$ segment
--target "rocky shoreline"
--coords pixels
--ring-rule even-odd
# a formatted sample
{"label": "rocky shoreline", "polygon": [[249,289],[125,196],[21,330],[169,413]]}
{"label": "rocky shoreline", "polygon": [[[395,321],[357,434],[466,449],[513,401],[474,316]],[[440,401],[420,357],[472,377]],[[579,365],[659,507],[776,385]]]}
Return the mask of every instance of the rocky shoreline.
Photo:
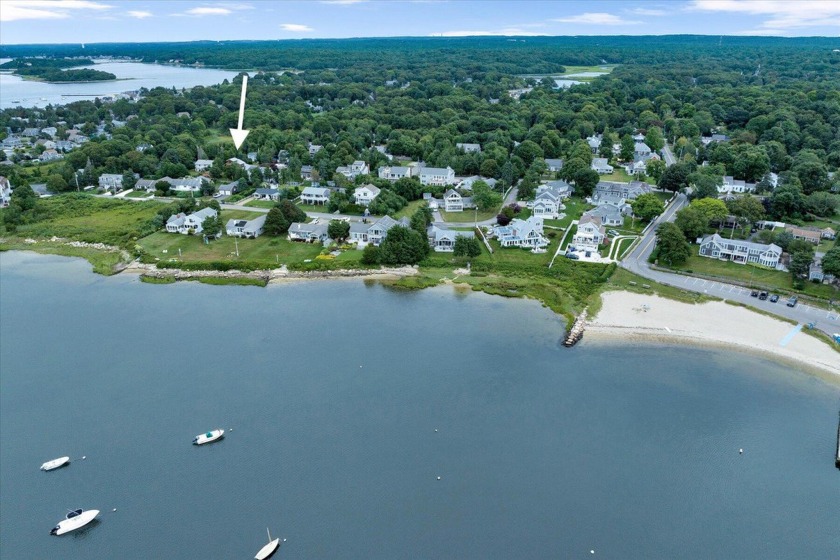
{"label": "rocky shoreline", "polygon": [[415,266],[393,267],[382,267],[378,269],[351,269],[304,271],[293,271],[284,266],[276,269],[260,270],[248,272],[236,270],[222,271],[204,270],[190,271],[178,269],[159,268],[153,264],[145,264],[134,262],[126,266],[121,272],[139,274],[146,277],[162,279],[173,278],[177,281],[201,278],[245,278],[262,280],[268,283],[278,283],[297,280],[348,278],[396,279],[419,274],[419,269]]}

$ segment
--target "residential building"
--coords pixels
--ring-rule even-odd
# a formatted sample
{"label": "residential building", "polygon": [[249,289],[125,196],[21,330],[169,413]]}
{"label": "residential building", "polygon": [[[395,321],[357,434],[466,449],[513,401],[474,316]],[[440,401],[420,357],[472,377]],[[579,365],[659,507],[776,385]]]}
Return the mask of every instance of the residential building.
{"label": "residential building", "polygon": [[44,134],[49,135],[49,136],[54,138],[56,136],[57,132],[57,128],[55,127],[46,127],[42,129],[41,128],[41,133]]}
{"label": "residential building", "polygon": [[821,230],[821,236],[823,239],[832,240],[836,239],[836,231],[830,227],[827,227]]}
{"label": "residential building", "polygon": [[350,166],[340,166],[336,168],[336,173],[341,174],[351,180],[355,179],[358,175],[367,175],[370,173],[370,169],[367,163],[360,160],[358,160],[353,162]]}
{"label": "residential building", "polygon": [[301,172],[300,172],[302,181],[303,180],[311,180],[312,176],[313,167],[310,165],[302,165],[301,168]]}
{"label": "residential building", "polygon": [[570,196],[574,189],[564,181],[553,181],[546,184],[540,185],[537,189],[534,202],[531,206],[533,215],[540,216],[546,219],[557,219],[561,211],[565,209],[565,205],[561,202]]}
{"label": "residential building", "polygon": [[461,150],[466,153],[481,153],[481,148],[480,144],[474,143],[456,143],[456,149]]}
{"label": "residential building", "polygon": [[280,196],[280,190],[275,188],[257,188],[254,193],[254,198],[260,200],[275,201],[279,200]]}
{"label": "residential building", "polygon": [[791,234],[794,239],[799,239],[808,241],[815,244],[819,244],[822,238],[823,231],[817,228],[806,227],[802,227],[791,225],[785,225],[785,231]]}
{"label": "residential building", "polygon": [[53,161],[63,159],[64,155],[58,152],[54,149],[46,149],[39,157],[40,161],[45,162]]}
{"label": "residential building", "polygon": [[437,252],[453,252],[457,237],[474,238],[476,234],[472,231],[462,231],[452,230],[442,226],[436,225],[430,225],[427,231],[428,241],[433,250]]}
{"label": "residential building", "polygon": [[377,197],[380,192],[379,188],[371,184],[367,184],[356,188],[354,191],[354,197],[356,205],[367,206]]}
{"label": "residential building", "polygon": [[122,174],[102,174],[99,178],[98,183],[100,188],[113,191],[118,191],[122,190],[122,186],[123,178]]}
{"label": "residential building", "polygon": [[597,154],[601,145],[602,141],[602,136],[598,135],[594,135],[587,138],[585,138],[593,154]]}
{"label": "residential building", "polygon": [[563,166],[563,160],[561,159],[545,158],[545,162],[547,166],[549,172],[557,172],[561,170]]}
{"label": "residential building", "polygon": [[606,233],[605,228],[601,221],[600,217],[586,213],[581,216],[578,225],[577,230],[572,240],[572,244],[579,250],[586,251],[599,251],[601,245],[606,238]]}
{"label": "residential building", "polygon": [[237,180],[232,182],[228,183],[218,186],[218,193],[223,196],[230,196],[234,194],[239,191],[239,185]]}
{"label": "residential building", "polygon": [[408,178],[412,176],[412,168],[404,166],[382,166],[378,168],[378,177],[381,179],[386,179],[390,181],[396,181],[403,178]]}
{"label": "residential building", "polygon": [[186,234],[193,233],[197,234],[202,232],[203,228],[202,225],[205,219],[209,217],[215,217],[219,214],[212,208],[207,207],[189,215],[182,213],[176,214],[172,216],[167,220],[166,227],[167,232]]}
{"label": "residential building", "polygon": [[410,227],[410,221],[407,217],[402,218],[398,221],[386,215],[372,223],[364,222],[354,222],[350,224],[350,240],[362,246],[369,244],[379,246],[386,236],[389,230],[395,226]]}
{"label": "residential building", "polygon": [[196,192],[200,191],[205,183],[208,182],[205,178],[199,177],[189,178],[191,177],[174,179],[167,177],[161,178],[170,184],[171,189],[177,192]]}
{"label": "residential building", "polygon": [[436,210],[439,208],[439,200],[433,197],[432,193],[423,193],[423,199],[428,205],[429,209]]}
{"label": "residential building", "polygon": [[134,189],[137,190],[154,191],[157,180],[151,179],[138,179],[135,185]]}
{"label": "residential building", "polygon": [[756,188],[755,183],[747,183],[742,180],[737,180],[730,176],[724,176],[722,184],[718,186],[718,193],[724,194],[754,192]]}
{"label": "residential building", "polygon": [[443,168],[421,167],[419,173],[420,183],[425,186],[430,185],[442,186],[455,184],[455,175],[454,170],[449,167]]}
{"label": "residential building", "polygon": [[0,207],[4,207],[8,206],[10,201],[12,192],[12,188],[10,182],[6,177],[0,176]]}
{"label": "residential building", "polygon": [[76,146],[72,142],[65,140],[59,140],[55,142],[55,148],[60,151],[65,152],[71,151]]}
{"label": "residential building", "polygon": [[39,136],[40,132],[40,128],[26,128],[22,131],[21,135],[25,137],[31,137],[33,138]]}
{"label": "residential building", "polygon": [[506,226],[495,226],[493,230],[495,236],[502,247],[545,247],[550,243],[543,235],[543,220],[541,217],[532,215],[526,220],[515,218]]}
{"label": "residential building", "polygon": [[636,198],[640,195],[652,192],[652,187],[647,183],[639,181],[632,181],[628,183],[605,181],[600,181],[596,186],[592,198],[593,203],[600,204],[602,199],[606,196],[614,196],[624,201],[632,200]]}
{"label": "residential building", "polygon": [[264,214],[252,220],[234,219],[229,220],[226,225],[226,229],[227,235],[231,236],[249,238],[255,238],[262,234],[267,215]]}
{"label": "residential building", "polygon": [[614,170],[613,166],[609,165],[607,158],[593,158],[591,165],[591,168],[600,174],[611,174]]}
{"label": "residential building", "polygon": [[322,149],[323,149],[323,146],[310,143],[309,142],[308,148],[308,152],[310,156],[314,156],[316,154]]}
{"label": "residential building", "polygon": [[473,183],[480,180],[486,183],[491,189],[495,189],[497,183],[496,179],[490,178],[486,178],[476,175],[462,179],[457,185],[457,189],[472,190]]}
{"label": "residential building", "polygon": [[207,171],[213,164],[213,160],[207,159],[199,159],[195,162],[194,167],[195,171],[200,172]]}
{"label": "residential building", "polygon": [[453,189],[449,189],[444,194],[444,208],[446,212],[462,212],[465,207],[463,202],[463,198],[458,192]]}
{"label": "residential building", "polygon": [[649,156],[652,152],[651,148],[647,144],[643,142],[635,142],[634,147],[634,154],[640,156]]}
{"label": "residential building", "polygon": [[756,263],[769,267],[776,268],[779,264],[782,252],[782,248],[774,244],[763,244],[749,241],[733,239],[725,239],[716,233],[702,239],[700,243],[699,255],[705,257],[731,261],[739,264]]}
{"label": "residential building", "polygon": [[329,240],[328,231],[328,224],[315,221],[310,223],[304,223],[296,222],[291,224],[288,233],[288,240],[293,241],[313,243],[317,242],[321,243],[325,243]]}
{"label": "residential building", "polygon": [[599,218],[603,226],[611,227],[622,226],[624,221],[624,215],[618,207],[607,204],[604,204],[588,211],[583,214]]}
{"label": "residential building", "polygon": [[329,203],[330,191],[328,188],[310,186],[303,189],[300,199],[303,204],[318,205],[323,205]]}
{"label": "residential building", "polygon": [[226,164],[230,165],[231,164],[236,165],[250,172],[252,170],[259,167],[258,166],[250,164],[236,157],[233,157],[226,160]]}

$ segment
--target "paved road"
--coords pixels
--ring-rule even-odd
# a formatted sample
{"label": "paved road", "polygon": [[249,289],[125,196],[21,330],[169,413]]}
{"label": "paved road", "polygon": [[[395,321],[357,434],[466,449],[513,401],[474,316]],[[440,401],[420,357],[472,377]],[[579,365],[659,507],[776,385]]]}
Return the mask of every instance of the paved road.
{"label": "paved road", "polygon": [[670,166],[676,163],[677,161],[666,142],[663,148],[664,159],[666,166]]}
{"label": "paved road", "polygon": [[752,307],[805,324],[815,322],[818,329],[830,334],[840,332],[840,310],[828,311],[800,303],[793,308],[787,307],[783,299],[776,303],[751,297],[751,291],[736,285],[665,272],[658,270],[653,270],[647,260],[653,250],[655,243],[655,230],[657,225],[666,221],[672,221],[676,212],[688,203],[687,197],[679,193],[676,198],[661,216],[657,218],[633,250],[619,265],[624,268],[641,276],[660,283],[673,286],[685,290],[700,293],[746,304]]}

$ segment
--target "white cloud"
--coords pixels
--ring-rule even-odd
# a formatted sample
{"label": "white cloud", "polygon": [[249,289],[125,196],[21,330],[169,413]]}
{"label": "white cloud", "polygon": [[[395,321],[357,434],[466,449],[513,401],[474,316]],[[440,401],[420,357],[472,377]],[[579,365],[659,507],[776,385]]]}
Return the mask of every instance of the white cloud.
{"label": "white cloud", "polygon": [[220,7],[203,7],[198,7],[187,10],[184,14],[197,16],[212,15],[228,15],[232,13],[231,9]]}
{"label": "white cloud", "polygon": [[134,18],[142,19],[154,16],[151,12],[147,11],[132,10],[127,12],[128,15]]}
{"label": "white cloud", "polygon": [[71,17],[72,10],[106,10],[111,8],[112,6],[93,1],[81,0],[5,0],[0,7],[0,21],[13,21],[31,19],[62,19]]}
{"label": "white cloud", "polygon": [[310,32],[314,31],[314,29],[306,25],[301,24],[289,23],[280,24],[280,28],[286,31],[297,32]]}
{"label": "white cloud", "polygon": [[793,28],[827,26],[840,26],[840,2],[833,0],[812,0],[805,2],[794,1],[764,0],[745,1],[735,0],[693,0],[687,9],[699,11],[737,13],[769,17],[758,26],[771,32]]}
{"label": "white cloud", "polygon": [[616,15],[602,12],[589,12],[563,18],[555,18],[550,21],[565,23],[571,23],[591,25],[633,25],[642,23],[641,21],[629,20],[625,20]]}
{"label": "white cloud", "polygon": [[666,15],[666,11],[662,9],[640,8],[635,8],[629,11],[634,14],[646,16],[662,16]]}

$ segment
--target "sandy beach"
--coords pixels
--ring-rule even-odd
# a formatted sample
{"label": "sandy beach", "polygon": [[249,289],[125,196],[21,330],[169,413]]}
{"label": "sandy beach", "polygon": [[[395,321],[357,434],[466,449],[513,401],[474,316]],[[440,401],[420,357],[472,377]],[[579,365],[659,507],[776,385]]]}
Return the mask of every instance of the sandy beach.
{"label": "sandy beach", "polygon": [[739,307],[717,301],[700,304],[689,304],[658,297],[626,292],[608,292],[602,295],[603,305],[598,314],[587,321],[585,339],[618,339],[626,341],[649,340],[730,347],[805,366],[809,370],[833,374],[840,383],[840,355],[826,343],[802,332],[797,332],[792,324]]}

